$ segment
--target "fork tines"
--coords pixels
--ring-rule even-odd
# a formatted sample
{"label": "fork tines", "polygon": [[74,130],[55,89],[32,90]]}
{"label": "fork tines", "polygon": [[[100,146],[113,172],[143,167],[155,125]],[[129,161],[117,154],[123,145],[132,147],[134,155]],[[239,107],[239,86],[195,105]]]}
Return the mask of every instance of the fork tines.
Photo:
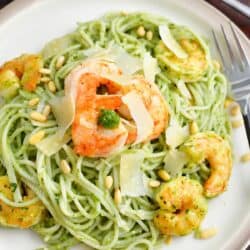
{"label": "fork tines", "polygon": [[215,41],[215,45],[221,59],[225,73],[229,79],[232,84],[232,88],[234,92],[239,90],[240,92],[244,86],[250,85],[250,65],[243,47],[240,42],[240,40],[231,22],[229,22],[230,29],[226,29],[222,24],[220,27],[222,36],[221,40],[214,30],[212,30],[212,34]]}
{"label": "fork tines", "polygon": [[[228,77],[232,84],[232,90],[235,98],[240,105],[246,130],[246,132],[249,144],[250,146],[250,68],[248,60],[245,52],[241,44],[237,34],[233,27],[232,23],[229,23],[230,28],[230,32],[226,32],[226,28],[221,25],[221,31],[225,46],[225,50],[223,50],[223,46],[220,42],[213,29],[213,35],[215,42],[216,47],[221,58],[226,76]],[[225,51],[227,53],[229,60],[226,60],[226,54],[222,53]]]}

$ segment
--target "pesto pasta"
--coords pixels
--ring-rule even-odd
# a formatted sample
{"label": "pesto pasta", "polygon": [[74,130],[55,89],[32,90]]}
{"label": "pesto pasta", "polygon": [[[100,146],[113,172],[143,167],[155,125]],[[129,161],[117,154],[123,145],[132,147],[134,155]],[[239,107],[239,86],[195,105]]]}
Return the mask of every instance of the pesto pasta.
{"label": "pesto pasta", "polygon": [[[7,99],[0,110],[0,149],[1,161],[0,170],[1,176],[7,175],[10,183],[16,184],[12,199],[1,194],[0,199],[10,206],[24,208],[41,201],[45,208],[40,222],[32,226],[32,230],[38,233],[47,245],[45,249],[68,249],[72,246],[81,243],[95,249],[114,249],[121,250],[152,249],[164,239],[152,221],[159,207],[154,199],[155,189],[151,188],[149,194],[136,196],[123,195],[118,206],[114,199],[114,195],[121,185],[120,165],[122,155],[132,153],[143,152],[143,159],[140,170],[147,179],[161,181],[157,173],[161,169],[166,169],[171,177],[184,176],[196,180],[202,184],[207,180],[211,171],[208,162],[186,163],[174,174],[166,166],[166,156],[172,149],[166,142],[165,129],[158,138],[142,143],[126,145],[119,151],[107,157],[88,157],[77,154],[74,150],[74,144],[71,138],[70,128],[66,128],[70,138],[53,154],[48,156],[33,144],[29,142],[31,136],[41,131],[46,138],[58,132],[59,126],[53,111],[48,114],[45,122],[33,119],[29,116],[33,112],[41,113],[53,98],[64,96],[65,80],[70,72],[88,58],[88,51],[99,49],[107,49],[116,44],[130,55],[142,61],[146,53],[157,59],[158,69],[155,78],[155,83],[164,97],[170,113],[182,128],[195,122],[200,132],[212,131],[226,140],[230,142],[230,124],[224,107],[224,103],[228,92],[228,82],[213,62],[207,42],[186,27],[177,25],[164,18],[145,13],[110,13],[99,19],[79,24],[74,32],[49,42],[41,52],[44,67],[50,71],[41,78],[41,83],[32,91],[19,88],[15,97]],[[165,46],[159,33],[160,25],[167,26],[175,39],[186,52],[188,56],[185,60],[177,57]],[[34,197],[28,201],[24,199],[24,185],[34,192]],[[61,163],[62,159],[68,163],[70,170],[67,174],[62,169]],[[107,176],[112,176],[113,184],[107,190],[105,182]],[[55,91],[51,91],[51,85],[47,82],[46,77],[54,83]],[[38,101],[38,105],[29,105],[36,97]],[[143,70],[138,70],[138,74],[143,75]],[[63,62],[59,65],[59,58],[63,58]],[[114,124],[118,124],[120,120],[116,120]],[[140,27],[145,32],[139,32]],[[178,145],[175,150],[180,151]]]}

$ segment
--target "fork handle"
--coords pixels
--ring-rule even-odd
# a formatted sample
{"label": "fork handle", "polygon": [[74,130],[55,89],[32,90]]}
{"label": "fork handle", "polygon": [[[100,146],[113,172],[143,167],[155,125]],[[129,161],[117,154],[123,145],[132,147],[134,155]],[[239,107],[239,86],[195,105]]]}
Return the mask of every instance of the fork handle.
{"label": "fork handle", "polygon": [[[241,110],[244,122],[246,134],[247,136],[249,147],[250,145],[250,95],[245,95],[240,99],[236,99],[241,108]],[[249,83],[250,85],[250,82]]]}
{"label": "fork handle", "polygon": [[243,114],[243,118],[246,132],[247,137],[248,139],[248,143],[250,147],[250,111],[248,107],[248,112],[245,114]]}

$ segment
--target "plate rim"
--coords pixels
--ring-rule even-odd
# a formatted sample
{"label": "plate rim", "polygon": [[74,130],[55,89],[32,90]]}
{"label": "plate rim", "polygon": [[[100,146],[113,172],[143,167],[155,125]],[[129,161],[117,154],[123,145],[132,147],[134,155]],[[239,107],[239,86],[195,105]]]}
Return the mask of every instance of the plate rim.
{"label": "plate rim", "polygon": [[[0,10],[0,26],[2,25],[17,14],[17,11],[20,15],[20,11],[33,6],[31,5],[38,4],[40,0],[16,0],[12,2],[11,2],[1,9]],[[222,12],[214,6],[203,0],[190,0],[192,1],[202,5],[208,8],[214,12],[223,19],[224,19],[228,22],[231,22],[233,25],[237,30],[240,34],[241,35],[241,39],[243,38],[248,45],[250,46],[250,40],[247,36],[237,25],[234,21],[233,21]],[[184,6],[184,4],[180,1],[177,2],[177,3],[173,0],[165,0],[163,1],[168,1],[175,2],[175,4],[180,6]]]}
{"label": "plate rim", "polygon": [[[227,250],[235,249],[239,249],[244,250],[250,243],[250,233],[248,232],[250,227],[250,210],[245,219],[242,223],[238,229],[236,229],[231,239],[227,239],[222,249]],[[36,4],[42,3],[38,0],[15,0],[4,7],[0,11],[0,27],[9,21],[14,17],[27,9],[32,7]],[[244,39],[244,41],[250,49],[250,40],[244,32],[231,20],[225,14],[215,7],[207,2],[203,0],[190,0],[198,4],[199,4],[205,8],[209,9],[213,12],[222,20],[232,23],[234,27],[240,35],[240,39]],[[181,1],[176,2],[175,0],[163,0],[166,2],[174,2],[176,6],[181,6],[181,7],[185,6],[185,3]],[[191,13],[190,9],[187,10]]]}

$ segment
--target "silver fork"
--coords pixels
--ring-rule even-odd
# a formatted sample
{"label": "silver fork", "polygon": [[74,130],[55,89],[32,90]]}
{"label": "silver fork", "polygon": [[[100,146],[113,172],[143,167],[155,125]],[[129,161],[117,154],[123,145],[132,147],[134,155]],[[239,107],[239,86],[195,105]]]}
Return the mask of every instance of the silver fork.
{"label": "silver fork", "polygon": [[[230,21],[230,24],[229,22],[230,32],[226,32],[225,26],[221,25],[221,31],[226,47],[226,52],[223,47],[219,41],[218,35],[216,35],[214,30],[212,30],[213,37],[215,41],[216,48],[220,56],[223,66],[224,72],[228,78],[232,85],[232,91],[235,99],[240,105],[245,125],[247,135],[249,144],[250,146],[250,65],[245,52],[241,44],[237,34]],[[233,41],[236,45],[235,49],[232,45]],[[228,61],[226,55],[228,55]]]}

